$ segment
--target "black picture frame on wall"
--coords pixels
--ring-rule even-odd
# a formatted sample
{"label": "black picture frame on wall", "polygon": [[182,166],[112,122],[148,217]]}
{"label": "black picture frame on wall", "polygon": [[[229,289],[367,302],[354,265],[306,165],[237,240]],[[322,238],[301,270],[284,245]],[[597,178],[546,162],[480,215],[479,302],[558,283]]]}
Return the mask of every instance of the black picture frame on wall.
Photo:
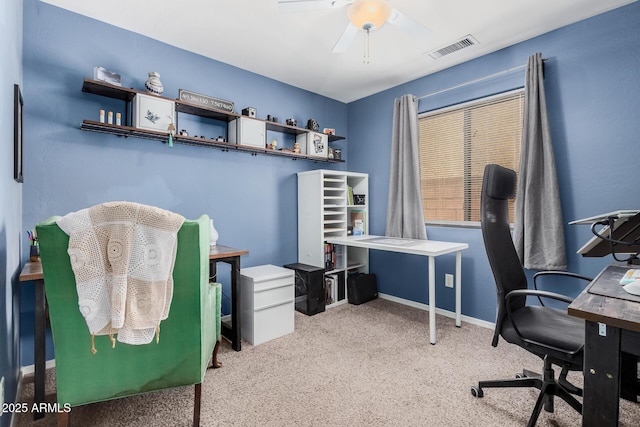
{"label": "black picture frame on wall", "polygon": [[23,111],[22,113],[23,105],[23,100],[19,85],[15,83],[14,88],[14,180],[20,183],[24,182],[23,181]]}

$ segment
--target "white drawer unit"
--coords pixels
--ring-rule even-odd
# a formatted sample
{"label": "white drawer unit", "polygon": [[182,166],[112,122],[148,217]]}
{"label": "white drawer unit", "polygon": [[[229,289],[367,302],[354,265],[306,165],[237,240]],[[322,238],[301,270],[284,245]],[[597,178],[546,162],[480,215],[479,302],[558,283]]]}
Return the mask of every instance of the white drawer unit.
{"label": "white drawer unit", "polygon": [[241,269],[241,330],[242,338],[252,344],[257,345],[293,332],[294,326],[295,271],[269,264]]}

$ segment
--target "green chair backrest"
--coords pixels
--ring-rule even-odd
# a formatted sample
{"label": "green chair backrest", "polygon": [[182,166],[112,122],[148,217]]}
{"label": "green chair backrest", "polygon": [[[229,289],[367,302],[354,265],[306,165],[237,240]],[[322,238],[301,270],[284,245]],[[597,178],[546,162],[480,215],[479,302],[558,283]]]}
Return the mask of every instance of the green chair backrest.
{"label": "green chair backrest", "polygon": [[215,312],[215,288],[208,284],[209,268],[209,223],[207,215],[196,220],[186,220],[178,233],[178,245],[173,275],[174,281],[173,297],[168,318],[160,323],[159,342],[145,345],[129,345],[118,342],[113,349],[108,336],[95,336],[96,355],[91,353],[91,338],[84,319],[79,311],[75,280],[67,252],[69,237],[55,223],[57,216],[36,225],[38,237],[54,344],[58,403],[74,406],[139,394],[172,387],[201,383],[216,339]]}

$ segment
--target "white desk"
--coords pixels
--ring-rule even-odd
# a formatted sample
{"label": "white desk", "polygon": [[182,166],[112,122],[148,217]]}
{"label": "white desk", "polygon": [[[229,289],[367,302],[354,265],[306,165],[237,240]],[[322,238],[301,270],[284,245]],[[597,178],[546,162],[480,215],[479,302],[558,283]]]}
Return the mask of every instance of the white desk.
{"label": "white desk", "polygon": [[428,266],[429,314],[430,334],[430,343],[435,345],[436,341],[435,314],[435,257],[446,254],[455,253],[456,257],[455,288],[455,323],[458,328],[461,324],[461,251],[468,248],[468,244],[427,240],[405,239],[391,237],[368,235],[361,236],[333,237],[325,239],[328,243],[379,250],[412,254],[425,256],[429,257]]}

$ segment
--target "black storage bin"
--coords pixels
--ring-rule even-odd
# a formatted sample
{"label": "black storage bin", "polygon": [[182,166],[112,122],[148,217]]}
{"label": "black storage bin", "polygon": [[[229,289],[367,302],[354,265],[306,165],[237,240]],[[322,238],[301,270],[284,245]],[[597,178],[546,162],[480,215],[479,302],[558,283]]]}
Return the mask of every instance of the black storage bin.
{"label": "black storage bin", "polygon": [[307,315],[313,315],[325,311],[324,276],[325,269],[300,263],[291,263],[283,267],[295,270],[295,309],[300,312]]}
{"label": "black storage bin", "polygon": [[357,273],[349,276],[347,283],[347,297],[350,304],[358,305],[372,300],[378,298],[377,283],[375,274]]}

